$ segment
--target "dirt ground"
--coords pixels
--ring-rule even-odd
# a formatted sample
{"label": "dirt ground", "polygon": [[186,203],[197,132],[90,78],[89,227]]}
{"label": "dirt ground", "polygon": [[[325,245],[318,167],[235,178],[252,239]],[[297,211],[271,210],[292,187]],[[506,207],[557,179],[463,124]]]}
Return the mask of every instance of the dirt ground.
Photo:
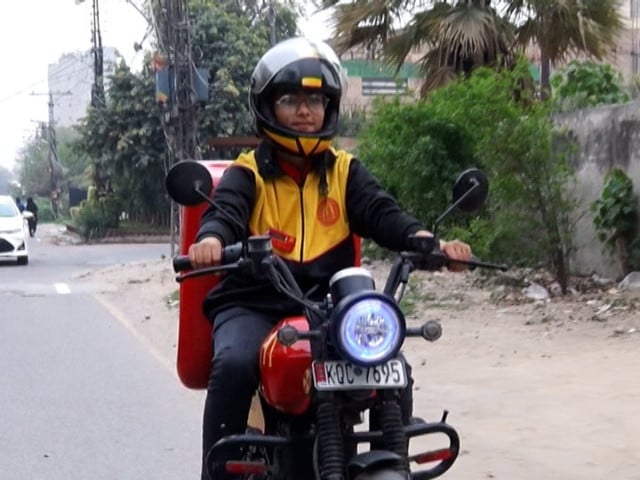
{"label": "dirt ground", "polygon": [[[440,319],[444,332],[442,338],[433,344],[417,339],[406,340],[405,351],[414,367],[415,385],[415,414],[430,420],[439,419],[444,409],[450,410],[448,420],[460,433],[462,452],[454,467],[441,478],[473,479],[538,480],[640,479],[640,290],[622,292],[612,283],[580,279],[572,281],[573,293],[537,301],[526,298],[521,291],[532,280],[549,287],[549,279],[534,272],[512,272],[488,276],[476,272],[464,274],[414,274],[407,299],[411,301],[409,323],[417,326],[427,319]],[[120,265],[86,275],[87,279],[111,285],[97,296],[167,367],[174,369],[176,336],[177,308],[170,298],[177,288],[168,258],[151,262]],[[372,266],[378,278],[384,278],[385,264],[376,263]],[[417,451],[426,442],[412,443],[412,451]]]}

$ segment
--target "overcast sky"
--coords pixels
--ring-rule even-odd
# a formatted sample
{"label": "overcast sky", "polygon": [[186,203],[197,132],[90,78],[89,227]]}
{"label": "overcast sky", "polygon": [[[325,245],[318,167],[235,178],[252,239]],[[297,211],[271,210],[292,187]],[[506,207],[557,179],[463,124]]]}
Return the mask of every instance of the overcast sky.
{"label": "overcast sky", "polygon": [[[76,0],[3,0],[3,12],[0,16],[0,104],[0,166],[13,168],[16,155],[20,148],[34,133],[38,122],[48,120],[47,98],[48,88],[47,79],[48,65],[57,62],[63,54],[78,51],[86,51],[91,48],[91,0],[76,5]],[[133,44],[142,40],[147,27],[146,21],[127,0],[99,0],[100,20],[103,46],[117,48],[129,66],[139,65],[144,52],[135,53]],[[326,31],[317,17],[304,22],[300,25],[305,34],[313,38],[322,38],[326,36]],[[143,0],[133,0],[141,6]],[[146,41],[144,47],[151,48]]]}

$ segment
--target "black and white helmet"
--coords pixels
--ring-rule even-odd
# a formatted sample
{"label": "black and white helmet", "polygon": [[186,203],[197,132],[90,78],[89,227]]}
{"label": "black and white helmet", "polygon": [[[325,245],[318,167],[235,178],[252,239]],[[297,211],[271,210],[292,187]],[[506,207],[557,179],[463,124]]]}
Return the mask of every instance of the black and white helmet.
{"label": "black and white helmet", "polygon": [[[256,66],[251,77],[249,97],[249,106],[254,117],[254,123],[257,133],[268,138],[278,146],[289,152],[302,156],[314,155],[324,151],[330,146],[332,138],[337,134],[340,103],[342,96],[346,93],[347,83],[346,74],[335,52],[326,43],[297,37],[280,42],[265,53]],[[323,127],[320,132],[302,133],[286,128],[276,122],[272,103],[279,94],[302,91],[320,92],[328,98]]]}

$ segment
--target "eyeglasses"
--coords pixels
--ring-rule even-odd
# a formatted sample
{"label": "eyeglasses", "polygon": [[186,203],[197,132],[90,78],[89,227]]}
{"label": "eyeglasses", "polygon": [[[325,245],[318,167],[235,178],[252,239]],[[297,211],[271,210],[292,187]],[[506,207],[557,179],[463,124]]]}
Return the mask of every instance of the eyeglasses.
{"label": "eyeglasses", "polygon": [[281,109],[290,112],[296,111],[300,106],[304,102],[308,109],[313,112],[318,113],[324,111],[328,105],[329,99],[324,95],[316,93],[306,95],[294,94],[285,94],[279,97],[274,103]]}

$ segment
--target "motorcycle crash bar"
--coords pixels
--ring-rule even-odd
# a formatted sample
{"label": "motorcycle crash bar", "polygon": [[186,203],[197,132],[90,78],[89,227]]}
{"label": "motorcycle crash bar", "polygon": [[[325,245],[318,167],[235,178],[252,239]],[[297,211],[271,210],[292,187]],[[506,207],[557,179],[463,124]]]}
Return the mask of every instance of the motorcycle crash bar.
{"label": "motorcycle crash bar", "polygon": [[453,456],[453,452],[448,448],[439,449],[414,455],[408,458],[410,462],[414,462],[418,464],[422,464],[439,461],[444,461],[449,459]]}
{"label": "motorcycle crash bar", "polygon": [[268,473],[268,465],[261,461],[230,461],[225,462],[225,469],[227,473],[234,475],[262,475]]}

